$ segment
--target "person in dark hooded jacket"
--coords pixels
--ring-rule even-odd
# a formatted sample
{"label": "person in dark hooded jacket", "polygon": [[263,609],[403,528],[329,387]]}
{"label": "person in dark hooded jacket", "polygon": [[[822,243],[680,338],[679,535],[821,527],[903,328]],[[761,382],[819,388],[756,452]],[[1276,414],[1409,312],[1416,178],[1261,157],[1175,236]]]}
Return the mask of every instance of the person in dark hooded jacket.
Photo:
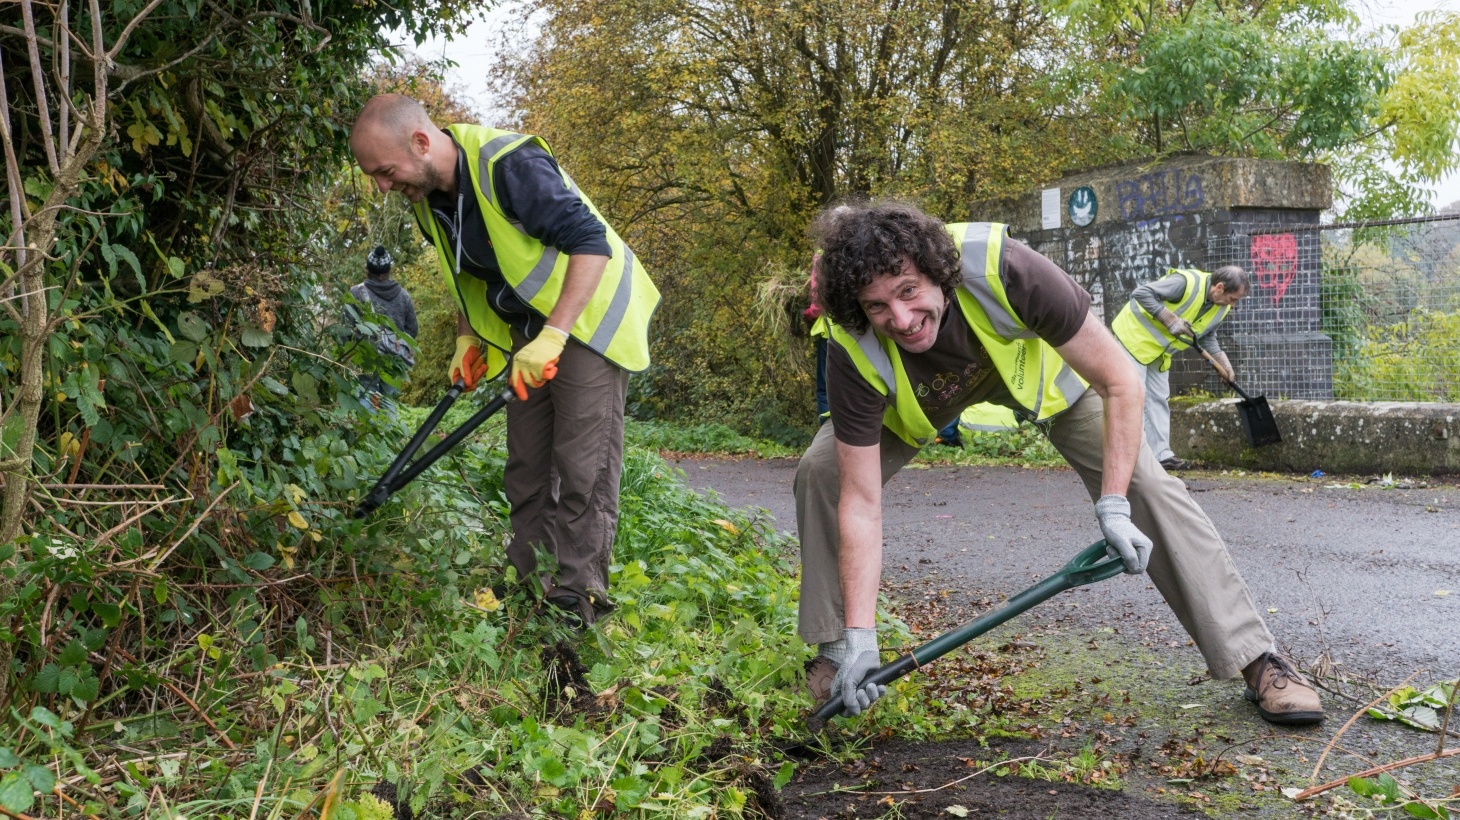
{"label": "person in dark hooded jacket", "polygon": [[[396,333],[415,338],[419,330],[414,302],[408,292],[390,276],[393,263],[392,257],[383,245],[377,245],[368,256],[365,265],[368,278],[350,288],[350,292],[355,299],[378,314],[390,319],[395,324],[396,332],[384,329],[378,332],[375,343],[379,351],[401,358],[409,368],[415,361],[414,349]],[[375,374],[361,374],[361,383],[369,392],[388,396],[394,395],[397,391]]]}
{"label": "person in dark hooded jacket", "polygon": [[389,253],[384,246],[378,244],[366,259],[367,279],[351,288],[352,295],[361,302],[370,304],[375,312],[391,319],[398,330],[414,339],[418,333],[418,325],[414,303],[409,293],[395,280],[390,277],[393,261]]}

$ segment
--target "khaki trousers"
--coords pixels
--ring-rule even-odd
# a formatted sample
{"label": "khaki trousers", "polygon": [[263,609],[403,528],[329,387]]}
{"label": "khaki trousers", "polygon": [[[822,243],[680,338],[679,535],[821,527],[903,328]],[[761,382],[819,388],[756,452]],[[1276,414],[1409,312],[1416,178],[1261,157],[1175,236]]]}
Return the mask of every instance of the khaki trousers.
{"label": "khaki trousers", "polygon": [[[1155,543],[1147,574],[1202,653],[1213,678],[1235,678],[1246,665],[1273,647],[1273,640],[1213,523],[1190,497],[1182,481],[1165,473],[1143,440],[1128,494],[1134,524]],[[800,462],[794,484],[802,558],[802,571],[798,634],[806,643],[820,643],[843,638],[844,610],[839,580],[837,511],[839,479],[832,422],[821,429]],[[1101,494],[1103,404],[1097,393],[1089,389],[1079,401],[1049,424],[1049,439],[1081,477],[1093,502]],[[917,450],[884,429],[881,447],[883,485],[910,460]],[[1018,527],[1017,511],[999,511],[1002,517],[1014,512],[1013,527]]]}
{"label": "khaki trousers", "polygon": [[[557,559],[557,576],[543,581],[571,591],[586,601],[590,592],[606,593],[618,514],[619,485],[622,470],[624,419],[628,373],[571,339],[560,356],[557,375],[541,388],[529,389],[527,400],[507,404],[507,459],[503,478],[513,533],[506,554],[522,579],[532,578],[538,570],[534,550],[539,547]],[[591,621],[594,615],[585,604],[583,616]],[[514,349],[526,343],[514,334]]]}

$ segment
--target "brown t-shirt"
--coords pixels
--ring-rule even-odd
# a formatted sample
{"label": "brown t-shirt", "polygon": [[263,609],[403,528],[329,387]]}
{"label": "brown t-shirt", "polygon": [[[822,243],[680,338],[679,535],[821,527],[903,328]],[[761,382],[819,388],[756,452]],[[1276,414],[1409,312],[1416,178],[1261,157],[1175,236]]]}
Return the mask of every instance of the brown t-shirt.
{"label": "brown t-shirt", "polygon": [[[1001,378],[996,374],[987,351],[976,338],[956,303],[949,303],[933,347],[917,355],[898,350],[919,404],[935,428],[943,428],[971,404],[987,402],[1020,409]],[[1089,315],[1091,296],[1054,263],[1018,241],[1005,239],[1000,274],[1010,305],[1028,328],[1054,347],[1072,339]],[[828,346],[827,389],[836,440],[854,446],[878,445],[888,400],[862,378],[847,352],[836,343]]]}

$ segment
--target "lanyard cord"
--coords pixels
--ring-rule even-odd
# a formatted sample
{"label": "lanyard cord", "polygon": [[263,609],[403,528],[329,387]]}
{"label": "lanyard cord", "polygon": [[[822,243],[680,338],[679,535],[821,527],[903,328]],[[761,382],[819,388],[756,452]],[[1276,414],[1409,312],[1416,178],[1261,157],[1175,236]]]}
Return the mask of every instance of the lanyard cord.
{"label": "lanyard cord", "polygon": [[[457,199],[455,221],[455,271],[454,275],[459,277],[462,273],[461,261],[464,226],[463,210],[464,204],[464,194],[462,188],[463,179],[470,179],[464,164],[465,155],[458,145],[457,156]],[[470,316],[467,312],[464,296],[461,303],[463,313],[470,324]],[[513,357],[512,350],[502,350],[509,364]],[[501,348],[485,338],[481,340],[492,346]],[[473,327],[473,334],[482,339]]]}
{"label": "lanyard cord", "polygon": [[455,258],[456,274],[460,275],[462,271],[461,265],[462,237],[464,230],[462,211],[463,211],[464,195],[461,187],[463,175],[466,171],[464,167],[464,153],[458,146],[457,151],[457,189]]}

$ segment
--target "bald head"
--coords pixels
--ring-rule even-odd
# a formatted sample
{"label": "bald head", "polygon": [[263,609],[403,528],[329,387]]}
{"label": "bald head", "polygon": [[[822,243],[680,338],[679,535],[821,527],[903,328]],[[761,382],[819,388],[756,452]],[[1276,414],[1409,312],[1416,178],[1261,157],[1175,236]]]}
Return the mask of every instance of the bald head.
{"label": "bald head", "polygon": [[387,93],[372,97],[362,108],[352,128],[352,141],[357,135],[374,134],[394,137],[402,142],[407,141],[412,131],[435,128],[424,107],[414,99],[401,94]]}
{"label": "bald head", "polygon": [[414,99],[400,94],[380,94],[369,100],[361,110],[351,130],[350,141],[351,150],[363,171],[373,178],[382,192],[397,190],[414,203],[432,191],[448,191],[455,185],[456,146],[449,136],[435,125],[422,105]]}

